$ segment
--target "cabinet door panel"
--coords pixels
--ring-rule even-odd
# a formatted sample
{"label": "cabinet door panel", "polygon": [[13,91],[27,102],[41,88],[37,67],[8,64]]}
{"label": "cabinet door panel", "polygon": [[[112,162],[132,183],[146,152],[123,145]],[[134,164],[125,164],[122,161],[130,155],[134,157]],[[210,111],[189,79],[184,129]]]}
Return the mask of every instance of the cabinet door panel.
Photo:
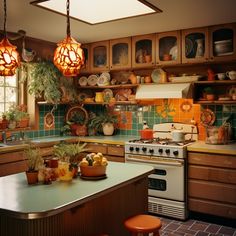
{"label": "cabinet door panel", "polygon": [[188,194],[190,197],[194,197],[198,198],[211,200],[224,202],[227,203],[231,203],[236,204],[236,186],[234,185],[217,183],[215,182],[209,182],[197,180],[191,180],[191,178],[188,182]]}
{"label": "cabinet door panel", "polygon": [[108,161],[121,162],[125,162],[125,158],[124,157],[116,156],[106,156],[106,157]]}
{"label": "cabinet door panel", "polygon": [[206,180],[220,182],[225,183],[236,184],[236,170],[224,169],[209,167],[197,166],[193,165],[189,165],[188,168],[188,177],[190,178],[202,180]]}
{"label": "cabinet door panel", "polygon": [[27,170],[27,166],[26,161],[15,161],[17,162],[13,162],[4,164],[0,164],[0,176],[4,176],[12,174],[20,173],[21,172],[25,172]]}
{"label": "cabinet door panel", "polygon": [[230,218],[235,219],[236,219],[236,205],[225,204],[216,202],[212,202],[210,201],[197,199],[193,198],[189,198],[188,201],[189,210],[197,212],[199,212],[207,214],[211,213],[213,215]]}

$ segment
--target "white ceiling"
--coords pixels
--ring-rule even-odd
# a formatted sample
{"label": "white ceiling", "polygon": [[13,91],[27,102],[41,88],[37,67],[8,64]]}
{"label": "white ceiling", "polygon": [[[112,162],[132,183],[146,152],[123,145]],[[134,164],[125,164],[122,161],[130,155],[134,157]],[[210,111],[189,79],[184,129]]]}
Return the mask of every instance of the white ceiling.
{"label": "white ceiling", "polygon": [[[162,10],[162,13],[157,13],[152,15],[144,16],[95,25],[91,25],[71,19],[71,35],[81,43],[86,43],[98,41],[115,38],[120,38],[130,36],[181,29],[205,26],[232,22],[236,22],[236,0],[147,0]],[[31,5],[32,0],[7,0],[7,31],[16,32],[21,29],[26,31],[26,35],[31,37],[53,42],[58,42],[65,38],[66,32],[66,17],[35,6]],[[3,0],[1,0],[0,12],[0,29],[3,30]]]}

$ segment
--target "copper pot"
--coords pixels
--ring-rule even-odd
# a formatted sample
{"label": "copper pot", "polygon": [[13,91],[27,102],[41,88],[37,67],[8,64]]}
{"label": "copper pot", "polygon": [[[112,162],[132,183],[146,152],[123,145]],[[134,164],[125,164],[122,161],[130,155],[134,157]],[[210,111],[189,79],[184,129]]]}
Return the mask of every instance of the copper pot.
{"label": "copper pot", "polygon": [[153,130],[151,129],[146,129],[138,131],[140,132],[141,139],[153,139]]}

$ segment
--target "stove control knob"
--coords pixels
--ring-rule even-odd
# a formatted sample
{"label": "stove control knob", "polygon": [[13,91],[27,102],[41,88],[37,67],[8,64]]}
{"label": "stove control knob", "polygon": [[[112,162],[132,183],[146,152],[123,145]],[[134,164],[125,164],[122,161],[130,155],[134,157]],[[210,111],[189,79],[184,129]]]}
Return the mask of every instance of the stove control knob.
{"label": "stove control knob", "polygon": [[173,154],[176,156],[179,154],[177,150],[172,152],[174,153]]}
{"label": "stove control knob", "polygon": [[154,149],[149,149],[149,153],[152,154],[154,153]]}
{"label": "stove control knob", "polygon": [[130,148],[129,146],[129,150],[132,152],[134,149],[135,148],[131,146]]}
{"label": "stove control knob", "polygon": [[142,147],[142,151],[145,152],[147,151],[147,148],[146,147]]}
{"label": "stove control knob", "polygon": [[137,147],[135,148],[136,152],[139,152],[139,147]]}
{"label": "stove control knob", "polygon": [[159,153],[163,153],[163,149],[159,148],[158,151]]}
{"label": "stove control knob", "polygon": [[166,154],[170,154],[170,149],[167,149],[165,150]]}

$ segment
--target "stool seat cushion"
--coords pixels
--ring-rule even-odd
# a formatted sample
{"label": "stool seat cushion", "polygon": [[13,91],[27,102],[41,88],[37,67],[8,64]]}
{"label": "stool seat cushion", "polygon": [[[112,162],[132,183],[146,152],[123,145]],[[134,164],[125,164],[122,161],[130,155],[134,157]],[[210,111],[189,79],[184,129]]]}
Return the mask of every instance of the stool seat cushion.
{"label": "stool seat cushion", "polygon": [[142,215],[136,215],[132,217],[131,217],[124,222],[125,227],[131,232],[137,232],[148,233],[155,232],[160,229],[162,225],[160,219],[156,217],[149,215],[144,215],[140,214]]}

